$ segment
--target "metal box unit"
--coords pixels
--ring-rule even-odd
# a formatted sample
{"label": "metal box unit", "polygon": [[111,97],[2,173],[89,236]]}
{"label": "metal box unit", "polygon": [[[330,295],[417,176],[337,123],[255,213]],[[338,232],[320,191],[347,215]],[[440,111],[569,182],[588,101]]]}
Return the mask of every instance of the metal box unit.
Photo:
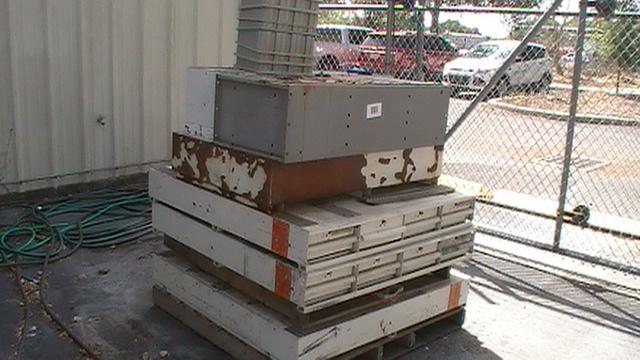
{"label": "metal box unit", "polygon": [[181,181],[168,172],[150,169],[149,192],[154,201],[164,204],[211,226],[239,237],[261,248],[304,266],[326,256],[357,251],[395,241],[411,236],[467,222],[472,217],[475,203],[473,197],[455,193],[378,205],[367,205],[347,195],[319,202],[307,202],[274,214],[266,213]]}
{"label": "metal box unit", "polygon": [[318,0],[242,0],[239,13],[239,21],[236,57],[236,67],[247,70],[265,74],[274,74],[291,75],[310,74],[314,65],[313,49],[315,32],[318,16]]}
{"label": "metal box unit", "polygon": [[202,272],[193,266],[177,258],[164,255],[159,255],[154,257],[153,270],[153,278],[159,288],[185,304],[193,311],[199,314],[245,343],[272,359],[285,360],[297,360],[328,359],[422,323],[437,316],[464,306],[467,300],[469,288],[469,279],[460,275],[453,275],[448,279],[436,283],[417,295],[356,317],[344,319],[336,324],[307,333],[295,333],[282,317],[213,277]]}
{"label": "metal box unit", "polygon": [[[197,80],[199,76],[208,79],[215,73],[215,87],[205,91],[213,97],[198,96],[196,101],[187,100],[188,107],[214,109],[213,114],[208,123],[213,127],[213,137],[201,136],[205,140],[274,158],[285,163],[291,163],[387,151],[443,145],[448,108],[449,91],[445,86],[387,78],[337,75],[331,77],[275,78],[232,69],[212,68],[190,68],[188,88],[199,88],[210,80]],[[191,124],[200,124],[200,118],[190,119],[191,114],[201,114],[201,112],[188,109],[186,123]],[[187,90],[187,95],[200,91]],[[213,99],[213,104],[206,103],[207,99]]]}
{"label": "metal box unit", "polygon": [[369,189],[404,184],[411,182],[431,180],[435,181],[440,176],[442,169],[442,149],[432,146],[414,149],[389,151],[384,152],[289,164],[285,164],[273,159],[236,150],[189,136],[173,134],[172,167],[177,177],[187,182],[200,186],[229,198],[268,212],[303,201],[319,199]]}

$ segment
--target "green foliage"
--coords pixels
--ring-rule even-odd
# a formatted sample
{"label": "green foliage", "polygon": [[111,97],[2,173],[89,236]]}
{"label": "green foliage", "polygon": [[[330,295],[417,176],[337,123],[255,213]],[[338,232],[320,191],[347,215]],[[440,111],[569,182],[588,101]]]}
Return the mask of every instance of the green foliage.
{"label": "green foliage", "polygon": [[[347,10],[333,10],[331,11],[320,11],[319,20],[319,24],[341,24],[370,27],[376,30],[382,30],[386,29],[386,11],[382,10],[351,11]],[[404,10],[397,10],[395,13],[395,28],[399,30],[410,30],[415,29],[415,12]],[[351,3],[355,4],[359,3],[370,4],[386,4],[387,0],[352,0]],[[344,3],[344,1],[336,0],[325,0],[324,3]]]}
{"label": "green foliage", "polygon": [[464,5],[469,5],[483,7],[502,7],[525,8],[536,8],[544,1],[540,0],[443,0],[442,3],[449,6]]}
{"label": "green foliage", "polygon": [[[319,17],[319,24],[342,24],[364,26],[383,31],[386,27],[386,11],[382,10],[348,11],[350,10],[336,10],[334,11],[321,11]],[[539,6],[544,0],[434,0],[430,3],[440,3],[444,6],[456,6],[461,5],[484,6],[489,7],[494,6],[503,7],[534,8]],[[416,12],[404,10],[397,10],[395,13],[395,28],[399,30],[414,30],[416,27]],[[438,31],[447,31],[469,33],[480,33],[475,29],[466,27],[456,21],[447,21],[440,25]],[[348,3],[355,4],[387,4],[387,0],[352,0]],[[323,3],[334,4],[345,4],[346,0],[324,0]]]}
{"label": "green foliage", "polygon": [[638,19],[621,17],[615,19],[599,20],[597,26],[601,30],[597,36],[598,50],[601,56],[611,63],[615,63],[619,69],[634,71],[640,69],[640,22]]}
{"label": "green foliage", "polygon": [[468,33],[466,34],[480,34],[478,28],[474,28],[468,27],[456,20],[446,20],[440,24],[440,30],[443,32]]}
{"label": "green foliage", "polygon": [[354,16],[355,14],[345,11],[336,11],[333,10],[329,11],[320,11],[318,20],[319,24],[337,24],[360,25],[359,20],[357,16]]}

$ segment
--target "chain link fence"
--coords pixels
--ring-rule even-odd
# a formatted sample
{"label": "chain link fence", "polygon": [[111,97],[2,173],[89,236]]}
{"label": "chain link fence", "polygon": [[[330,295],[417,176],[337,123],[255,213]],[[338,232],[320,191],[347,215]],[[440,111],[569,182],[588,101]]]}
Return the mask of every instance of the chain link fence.
{"label": "chain link fence", "polygon": [[[619,1],[613,13],[609,7],[579,7],[579,1],[565,2],[548,16],[544,15],[551,3],[534,0],[507,0],[502,1],[451,1],[407,2],[391,11],[386,1],[327,1],[321,7],[315,54],[317,69],[325,71],[345,71],[361,74],[379,74],[421,81],[442,82],[451,88],[448,138],[445,155],[445,175],[451,181],[462,180],[472,188],[483,190],[475,221],[481,231],[640,274],[640,0]],[[535,27],[535,35],[522,45],[522,40]]]}

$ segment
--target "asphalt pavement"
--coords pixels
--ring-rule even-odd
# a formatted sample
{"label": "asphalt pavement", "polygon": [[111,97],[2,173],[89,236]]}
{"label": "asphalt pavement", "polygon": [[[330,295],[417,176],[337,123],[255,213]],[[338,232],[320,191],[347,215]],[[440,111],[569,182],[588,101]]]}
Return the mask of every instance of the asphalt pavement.
{"label": "asphalt pavement", "polygon": [[[457,269],[471,277],[471,289],[467,307],[467,318],[463,328],[433,337],[420,338],[420,348],[400,359],[406,360],[429,359],[453,360],[480,359],[602,359],[633,360],[640,351],[640,294],[625,292],[597,283],[586,283],[548,273],[514,262],[476,253],[472,261],[461,266]],[[171,359],[231,359],[226,354],[153,305],[151,299],[151,261],[153,253],[164,250],[160,235],[112,249],[94,250],[82,249],[72,256],[49,267],[48,301],[53,309],[81,340],[98,349],[104,359],[159,359],[161,351]],[[84,359],[77,347],[44,314],[36,300],[28,301],[28,313],[22,359]],[[14,353],[22,318],[21,300],[11,272],[0,270],[0,358],[7,359]],[[37,267],[23,271],[28,278],[38,278]]]}
{"label": "asphalt pavement", "polygon": [[[494,107],[486,102],[480,104],[445,146],[445,174],[482,184],[494,192],[504,190],[530,195],[539,199],[557,203],[559,197],[567,130],[567,122],[518,113]],[[585,204],[591,211],[609,215],[620,220],[629,219],[640,221],[640,135],[640,126],[624,126],[585,124],[580,123],[575,126],[574,149],[567,196],[567,209]],[[604,234],[576,227],[566,226],[561,243],[563,247],[630,266],[640,267],[640,241],[633,239]],[[554,221],[502,210],[479,209],[477,220],[488,226],[504,229],[521,237],[550,244],[553,238]],[[469,104],[471,100],[451,98],[449,124],[453,123]]]}

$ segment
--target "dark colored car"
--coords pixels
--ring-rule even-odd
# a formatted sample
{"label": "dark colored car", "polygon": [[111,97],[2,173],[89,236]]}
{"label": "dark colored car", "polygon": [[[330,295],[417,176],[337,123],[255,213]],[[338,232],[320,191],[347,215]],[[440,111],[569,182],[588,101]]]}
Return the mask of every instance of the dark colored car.
{"label": "dark colored car", "polygon": [[[457,48],[442,36],[428,33],[424,35],[423,70],[426,80],[441,80],[444,65],[457,56]],[[417,38],[415,32],[402,31],[394,33],[393,40],[393,48],[391,52],[393,60],[393,73],[396,77],[411,78],[416,70],[416,50]],[[358,61],[358,66],[374,73],[384,73],[385,66],[386,32],[377,31],[369,34],[367,38],[360,47],[360,55]]]}

